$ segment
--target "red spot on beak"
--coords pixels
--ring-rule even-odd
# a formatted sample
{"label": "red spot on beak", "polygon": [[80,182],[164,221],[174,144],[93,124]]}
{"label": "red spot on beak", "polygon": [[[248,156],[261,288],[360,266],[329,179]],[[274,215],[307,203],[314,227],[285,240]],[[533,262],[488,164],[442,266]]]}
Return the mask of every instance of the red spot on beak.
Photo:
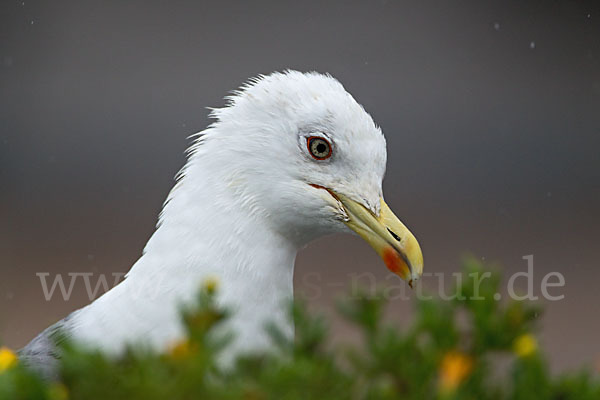
{"label": "red spot on beak", "polygon": [[390,247],[384,248],[383,259],[385,264],[390,271],[396,274],[400,274],[401,269],[400,268],[400,264],[401,258],[395,250]]}
{"label": "red spot on beak", "polygon": [[408,267],[404,260],[396,250],[391,247],[386,247],[383,252],[383,258],[384,262],[387,267],[391,272],[400,276],[401,278],[406,279],[410,275]]}

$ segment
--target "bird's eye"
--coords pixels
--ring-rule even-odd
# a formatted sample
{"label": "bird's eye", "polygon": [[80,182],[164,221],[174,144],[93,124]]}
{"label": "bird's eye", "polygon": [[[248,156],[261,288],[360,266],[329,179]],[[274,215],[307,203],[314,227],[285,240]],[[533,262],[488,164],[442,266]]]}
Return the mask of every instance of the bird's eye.
{"label": "bird's eye", "polygon": [[329,142],[324,138],[312,136],[307,139],[307,145],[309,152],[314,159],[320,160],[324,160],[328,158],[332,155],[332,148]]}

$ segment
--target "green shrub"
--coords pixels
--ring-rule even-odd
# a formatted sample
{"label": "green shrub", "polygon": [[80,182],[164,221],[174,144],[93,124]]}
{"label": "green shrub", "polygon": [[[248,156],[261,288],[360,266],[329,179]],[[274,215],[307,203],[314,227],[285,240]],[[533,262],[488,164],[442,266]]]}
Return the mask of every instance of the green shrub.
{"label": "green shrub", "polygon": [[385,303],[382,296],[357,295],[340,305],[340,313],[361,333],[362,341],[357,345],[331,346],[328,342],[328,331],[325,319],[309,315],[302,303],[295,303],[290,311],[296,327],[296,338],[292,342],[275,327],[268,328],[273,340],[273,352],[239,358],[235,364],[224,369],[216,361],[220,352],[228,345],[227,337],[216,334],[214,328],[227,318],[227,313],[214,306],[214,284],[207,285],[199,294],[196,307],[182,312],[189,336],[164,355],[138,348],[131,348],[118,360],[110,359],[98,352],[85,351],[68,343],[64,346],[60,382],[45,383],[21,365],[12,361],[10,352],[0,353],[0,399],[199,399],[514,399],[575,400],[600,399],[600,383],[585,371],[556,377],[551,375],[534,334],[539,308],[527,302],[504,303],[494,300],[500,280],[498,273],[481,282],[478,293],[484,300],[472,300],[474,273],[483,273],[482,267],[470,261],[463,274],[462,286],[455,288],[453,301],[423,300],[418,302],[416,318],[412,325],[400,330],[384,322],[382,316]]}

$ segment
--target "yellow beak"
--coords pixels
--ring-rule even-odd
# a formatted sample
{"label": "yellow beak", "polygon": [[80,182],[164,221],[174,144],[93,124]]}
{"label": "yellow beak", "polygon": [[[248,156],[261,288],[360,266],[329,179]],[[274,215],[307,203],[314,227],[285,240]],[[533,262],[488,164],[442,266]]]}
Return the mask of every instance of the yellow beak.
{"label": "yellow beak", "polygon": [[349,219],[344,223],[370,244],[383,259],[388,269],[408,282],[410,286],[421,276],[423,268],[423,256],[419,245],[415,237],[407,228],[394,214],[381,197],[380,201],[381,207],[379,216],[375,215],[363,205],[339,193],[334,193],[347,211]]}

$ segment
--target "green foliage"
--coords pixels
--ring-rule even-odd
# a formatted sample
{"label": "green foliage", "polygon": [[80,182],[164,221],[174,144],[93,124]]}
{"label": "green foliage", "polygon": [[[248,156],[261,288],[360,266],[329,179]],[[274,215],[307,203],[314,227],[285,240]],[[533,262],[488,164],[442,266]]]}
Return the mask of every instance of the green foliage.
{"label": "green foliage", "polygon": [[309,314],[301,303],[295,303],[290,311],[296,327],[296,340],[291,340],[274,326],[269,327],[275,350],[264,354],[240,357],[232,366],[217,362],[219,355],[229,344],[229,338],[217,328],[229,315],[214,305],[215,284],[209,284],[200,292],[196,307],[181,311],[188,331],[187,339],[161,355],[144,348],[131,348],[118,359],[110,359],[100,353],[82,349],[69,343],[63,346],[60,382],[43,382],[19,363],[5,368],[0,374],[0,399],[42,399],[55,400],[78,399],[326,399],[438,399],[586,400],[600,399],[600,383],[586,371],[556,377],[551,375],[533,333],[539,310],[537,306],[524,302],[501,302],[494,299],[499,287],[500,275],[485,270],[475,262],[469,261],[451,300],[423,300],[418,302],[416,318],[412,325],[401,330],[384,322],[383,315],[386,304],[382,296],[357,295],[340,305],[340,312],[361,334],[362,340],[358,345],[331,346],[326,320]]}

